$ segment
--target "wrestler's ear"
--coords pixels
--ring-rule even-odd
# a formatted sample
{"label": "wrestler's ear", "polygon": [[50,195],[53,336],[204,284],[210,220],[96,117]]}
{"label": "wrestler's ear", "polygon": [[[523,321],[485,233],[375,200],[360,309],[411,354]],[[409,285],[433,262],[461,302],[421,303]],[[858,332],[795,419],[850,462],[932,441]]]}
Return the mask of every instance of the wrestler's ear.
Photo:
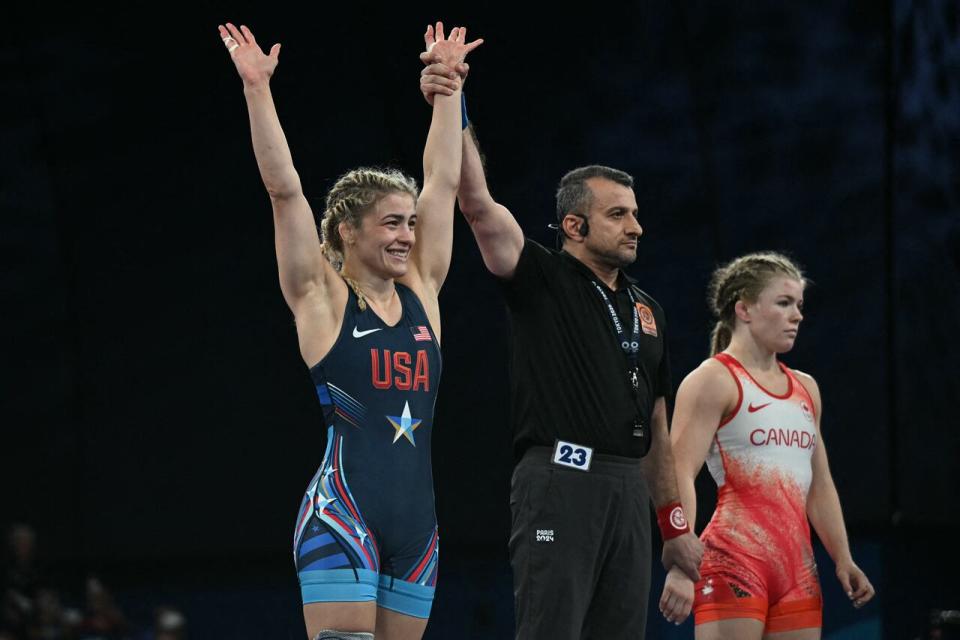
{"label": "wrestler's ear", "polygon": [[737,318],[748,325],[751,321],[751,315],[748,303],[741,299],[735,303],[734,311]]}
{"label": "wrestler's ear", "polygon": [[337,229],[345,247],[356,243],[356,237],[357,229],[350,224],[345,220],[338,224]]}

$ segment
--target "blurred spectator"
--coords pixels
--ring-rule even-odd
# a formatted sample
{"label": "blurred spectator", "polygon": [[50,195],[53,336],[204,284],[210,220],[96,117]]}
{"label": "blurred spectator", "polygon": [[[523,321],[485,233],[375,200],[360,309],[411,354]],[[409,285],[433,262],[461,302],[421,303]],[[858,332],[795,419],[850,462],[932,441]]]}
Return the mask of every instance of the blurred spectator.
{"label": "blurred spectator", "polygon": [[168,607],[161,607],[156,610],[154,620],[154,625],[152,629],[142,636],[142,640],[186,640],[186,623],[184,615],[178,610]]}
{"label": "blurred spectator", "polygon": [[92,640],[120,640],[126,637],[129,627],[126,617],[116,603],[112,594],[107,590],[99,579],[91,576],[87,580],[85,586],[85,609],[82,621],[80,625],[80,638]]}
{"label": "blurred spectator", "polygon": [[36,559],[36,534],[30,526],[22,523],[18,523],[11,526],[6,539],[5,560],[5,581],[8,586],[31,592],[39,585],[40,575]]}
{"label": "blurred spectator", "polygon": [[[84,583],[82,597],[72,590],[64,590],[61,585],[52,585],[46,572],[40,566],[36,532],[28,525],[20,523],[10,526],[6,533],[0,560],[0,640],[125,640],[135,637],[141,640],[186,640],[186,624],[184,615],[172,607],[162,607],[155,610],[152,625],[144,630],[142,625],[131,625],[114,596],[97,576],[89,576]],[[83,602],[82,610],[65,606],[63,602]]]}
{"label": "blurred spectator", "polygon": [[28,639],[33,640],[61,640],[74,637],[68,622],[68,617],[63,607],[57,592],[51,589],[41,588],[36,594],[34,615],[29,625]]}
{"label": "blurred spectator", "polygon": [[36,535],[34,531],[29,525],[18,523],[10,527],[5,538],[2,563],[2,600],[0,600],[0,630],[15,638],[25,638],[36,610],[36,600],[41,583],[41,573],[37,564]]}

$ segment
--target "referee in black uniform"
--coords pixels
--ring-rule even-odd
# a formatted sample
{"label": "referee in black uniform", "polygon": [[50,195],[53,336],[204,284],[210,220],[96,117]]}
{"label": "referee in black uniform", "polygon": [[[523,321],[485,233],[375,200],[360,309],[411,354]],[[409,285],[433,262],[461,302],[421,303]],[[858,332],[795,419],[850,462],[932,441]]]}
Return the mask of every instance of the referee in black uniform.
{"label": "referee in black uniform", "polygon": [[667,426],[665,398],[671,391],[663,309],[621,270],[635,260],[640,229],[630,175],[607,167],[587,166],[568,172],[557,191],[558,233],[562,236],[563,251],[552,251],[525,237],[509,210],[493,201],[487,189],[474,138],[466,135],[459,201],[475,235],[489,271],[500,277],[512,324],[511,409],[516,464],[511,487],[512,528],[510,543],[518,639],[644,638],[650,579],[651,538],[649,510],[652,495],[664,541],[663,563],[669,572],[660,607],[667,619],[679,623],[689,614],[693,594],[682,597],[671,589],[677,570],[696,580],[703,547],[688,528],[680,505]]}
{"label": "referee in black uniform", "polygon": [[[702,546],[688,528],[680,504],[667,425],[665,397],[671,392],[664,311],[621,270],[635,261],[641,229],[631,175],[608,167],[588,166],[573,170],[562,179],[557,193],[557,227],[563,250],[554,252],[526,238],[511,213],[490,196],[472,126],[464,130],[459,205],[475,236],[487,268],[500,279],[512,322],[511,409],[516,464],[511,487],[512,529],[509,549],[513,571],[518,640],[555,640],[644,638],[650,578],[651,538],[649,512],[652,497],[664,542],[663,563],[669,571],[659,606],[667,619],[678,623],[688,616],[694,595],[679,588],[678,571],[698,581]],[[425,54],[420,57],[428,65],[421,76],[421,89],[429,103],[434,93],[449,91],[454,73]]]}

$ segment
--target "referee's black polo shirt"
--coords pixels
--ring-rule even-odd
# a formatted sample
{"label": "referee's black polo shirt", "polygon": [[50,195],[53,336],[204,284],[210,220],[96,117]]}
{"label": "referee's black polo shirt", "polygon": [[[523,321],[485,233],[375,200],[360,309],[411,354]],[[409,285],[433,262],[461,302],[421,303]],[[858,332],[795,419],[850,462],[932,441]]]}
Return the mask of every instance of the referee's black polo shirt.
{"label": "referee's black polo shirt", "polygon": [[[530,446],[553,446],[557,439],[593,447],[595,452],[639,458],[649,449],[650,419],[655,399],[671,395],[665,319],[661,306],[635,286],[635,281],[621,271],[618,291],[612,292],[582,263],[568,253],[550,250],[527,238],[513,277],[501,281],[512,325],[511,388],[511,419],[514,430],[514,454],[517,461]],[[637,407],[627,376],[627,358],[621,349],[608,310],[591,281],[601,284],[614,303],[628,336],[633,324],[630,299],[625,285],[629,283],[638,301],[652,311],[654,322],[644,322],[640,337],[639,405],[645,437],[632,436]]]}

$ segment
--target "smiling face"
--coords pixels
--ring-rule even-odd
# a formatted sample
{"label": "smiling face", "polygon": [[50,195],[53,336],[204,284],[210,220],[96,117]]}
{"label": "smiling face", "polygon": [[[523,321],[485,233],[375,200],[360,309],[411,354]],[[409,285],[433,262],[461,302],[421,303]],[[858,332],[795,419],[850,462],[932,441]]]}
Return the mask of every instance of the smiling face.
{"label": "smiling face", "polygon": [[584,239],[584,249],[597,260],[612,267],[619,268],[632,264],[636,260],[637,250],[637,241],[644,231],[637,220],[638,208],[636,198],[632,188],[602,177],[594,177],[585,181],[592,194],[590,206],[586,216],[589,226],[589,231]]}
{"label": "smiling face", "polygon": [[738,321],[745,324],[753,340],[759,345],[775,353],[785,353],[793,348],[802,318],[804,283],[795,279],[780,274],[772,277],[753,302],[740,301],[735,305]]}
{"label": "smiling face", "polygon": [[406,274],[411,250],[415,243],[414,229],[416,222],[415,200],[408,194],[401,192],[392,192],[377,200],[371,208],[362,216],[360,226],[355,228],[345,221],[340,224],[340,234],[345,240],[345,262],[358,263],[365,269],[383,278],[399,278]]}

